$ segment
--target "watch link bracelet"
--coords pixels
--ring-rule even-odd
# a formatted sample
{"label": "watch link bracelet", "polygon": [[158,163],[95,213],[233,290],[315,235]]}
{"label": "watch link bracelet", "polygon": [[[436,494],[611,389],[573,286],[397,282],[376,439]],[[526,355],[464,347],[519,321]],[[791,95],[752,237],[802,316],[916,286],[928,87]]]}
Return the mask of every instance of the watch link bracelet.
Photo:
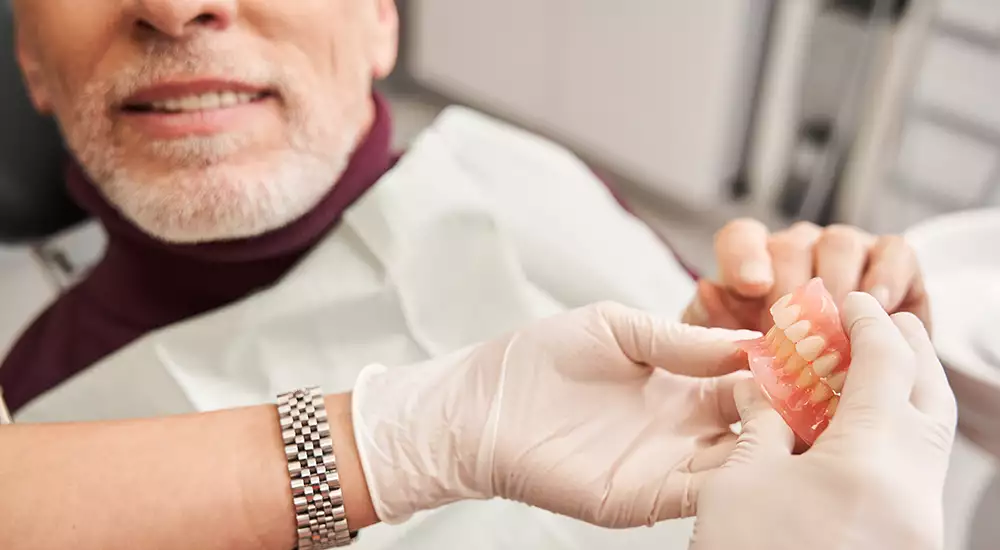
{"label": "watch link bracelet", "polygon": [[358,533],[349,531],[327,414],[322,393],[318,387],[309,387],[278,395],[278,411],[291,485],[297,525],[298,550],[322,550],[350,545]]}

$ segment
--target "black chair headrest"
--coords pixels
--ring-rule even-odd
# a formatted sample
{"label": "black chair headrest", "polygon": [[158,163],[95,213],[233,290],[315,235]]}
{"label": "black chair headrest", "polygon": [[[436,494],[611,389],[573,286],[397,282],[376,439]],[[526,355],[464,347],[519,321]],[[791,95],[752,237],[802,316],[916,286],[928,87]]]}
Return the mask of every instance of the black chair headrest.
{"label": "black chair headrest", "polygon": [[0,1],[0,243],[24,242],[44,239],[81,221],[85,216],[69,197],[64,186],[64,168],[67,157],[57,125],[50,119],[37,114],[29,101],[15,57],[13,16],[8,2]]}

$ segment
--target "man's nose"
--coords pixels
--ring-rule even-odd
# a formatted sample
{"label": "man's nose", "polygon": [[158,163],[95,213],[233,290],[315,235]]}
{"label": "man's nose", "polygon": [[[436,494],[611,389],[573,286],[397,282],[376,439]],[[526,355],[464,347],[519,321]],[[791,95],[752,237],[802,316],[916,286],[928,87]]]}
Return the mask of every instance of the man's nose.
{"label": "man's nose", "polygon": [[206,28],[221,30],[232,24],[236,17],[238,0],[134,0],[136,25],[148,29],[153,29],[163,34],[176,38],[180,38]]}

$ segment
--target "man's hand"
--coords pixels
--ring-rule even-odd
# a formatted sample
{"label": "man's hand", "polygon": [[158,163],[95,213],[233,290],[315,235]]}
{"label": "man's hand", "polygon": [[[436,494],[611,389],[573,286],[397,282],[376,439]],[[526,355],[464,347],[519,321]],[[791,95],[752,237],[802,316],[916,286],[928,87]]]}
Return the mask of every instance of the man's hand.
{"label": "man's hand", "polygon": [[716,234],[715,249],[720,276],[718,281],[703,280],[699,282],[697,293],[684,315],[683,322],[705,326],[766,331],[773,322],[767,310],[774,301],[815,277],[820,277],[839,305],[850,292],[858,290],[872,294],[888,313],[912,312],[929,328],[930,321],[928,299],[915,254],[901,236],[877,237],[850,226],[834,225],[823,228],[807,222],[801,222],[772,235],[762,223],[748,219],[739,219],[728,224]]}

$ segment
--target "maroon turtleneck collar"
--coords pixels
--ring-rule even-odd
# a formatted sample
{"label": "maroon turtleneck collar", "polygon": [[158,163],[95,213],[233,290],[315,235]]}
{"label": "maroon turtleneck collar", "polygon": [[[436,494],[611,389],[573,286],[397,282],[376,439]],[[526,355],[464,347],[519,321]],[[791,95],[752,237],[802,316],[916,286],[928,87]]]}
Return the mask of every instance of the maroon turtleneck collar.
{"label": "maroon turtleneck collar", "polygon": [[101,222],[109,238],[105,256],[83,281],[63,296],[29,327],[0,367],[0,382],[10,406],[16,409],[34,397],[149,332],[234,302],[277,282],[338,223],[343,212],[389,170],[398,157],[391,152],[392,123],[388,107],[379,95],[374,93],[375,116],[368,134],[358,145],[346,169],[334,187],[312,211],[287,226],[254,238],[194,245],[168,244],[150,237],[126,219],[109,204],[74,162],[67,170],[67,187],[77,202]]}

